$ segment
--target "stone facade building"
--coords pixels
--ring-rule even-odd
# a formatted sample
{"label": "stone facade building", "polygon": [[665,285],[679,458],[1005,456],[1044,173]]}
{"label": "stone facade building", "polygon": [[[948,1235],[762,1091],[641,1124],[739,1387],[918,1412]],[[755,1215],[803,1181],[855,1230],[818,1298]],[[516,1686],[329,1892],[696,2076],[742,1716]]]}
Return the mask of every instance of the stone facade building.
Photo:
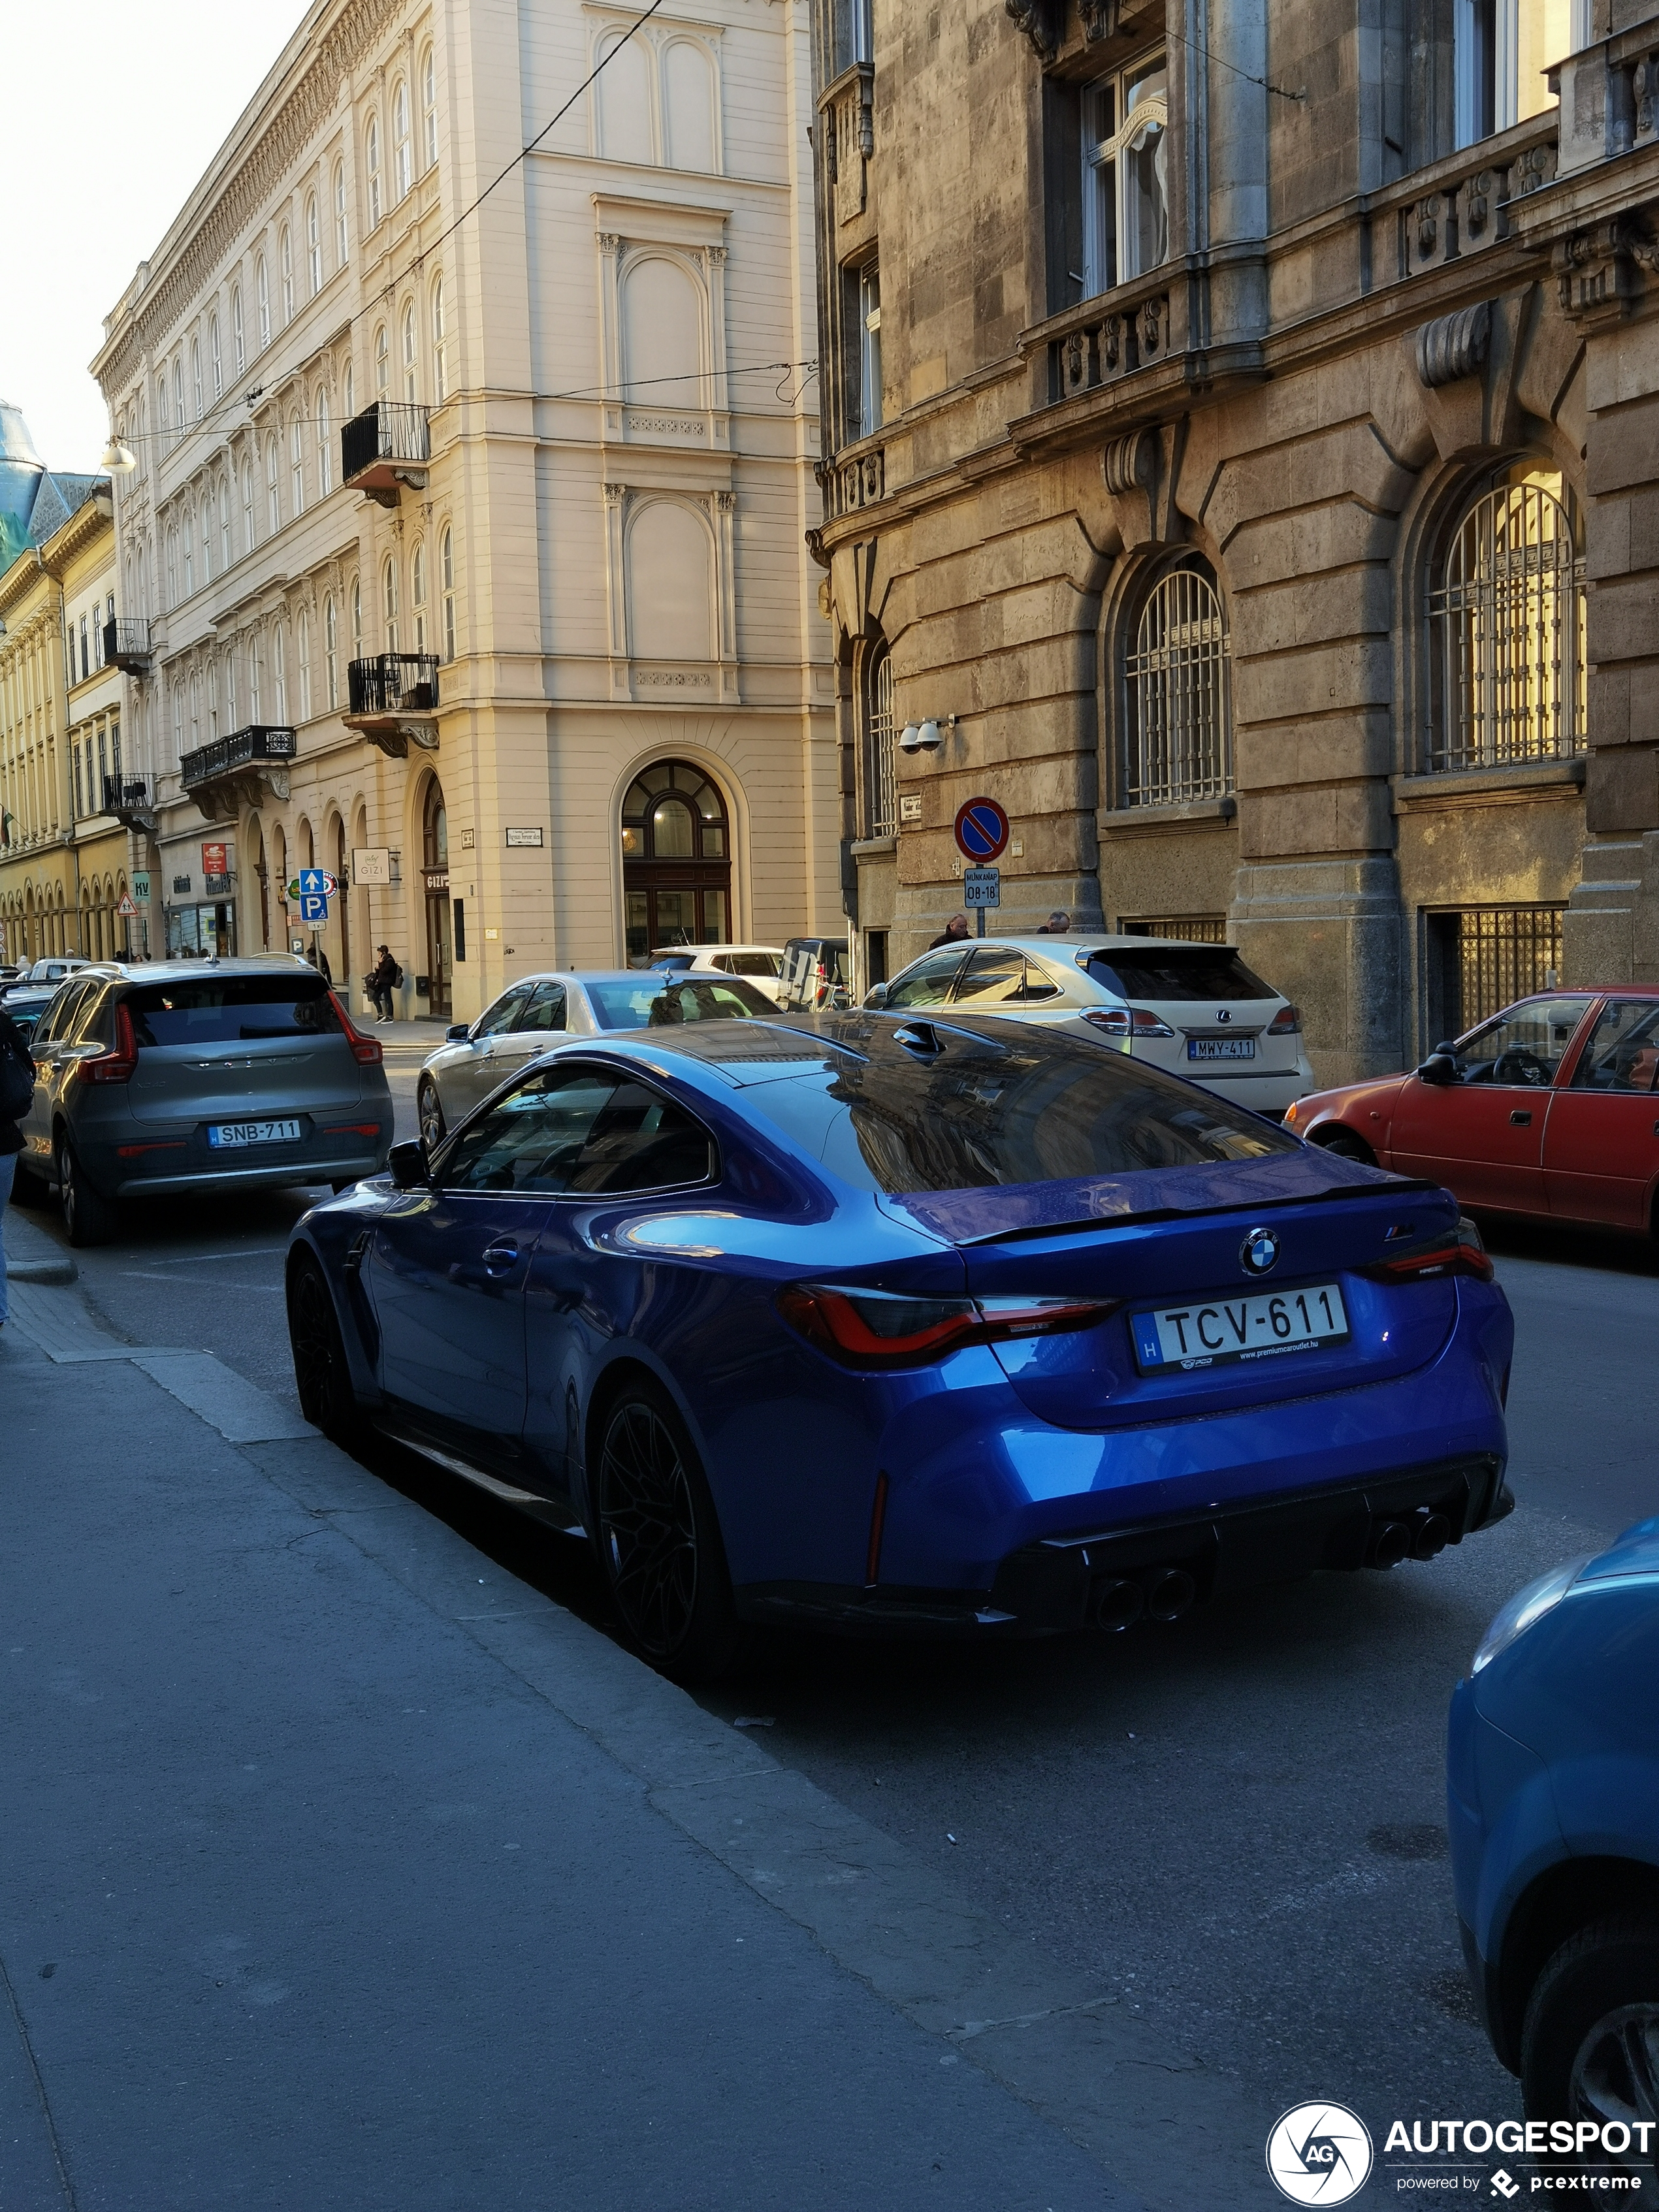
{"label": "stone facade building", "polygon": [[816,403],[797,364],[812,354],[810,59],[805,7],[696,0],[627,37],[637,10],[570,0],[517,15],[458,0],[315,0],[190,200],[111,314],[94,369],[137,468],[119,487],[119,662],[130,682],[128,769],[158,840],[150,931],[156,948],[257,951],[311,939],[290,888],[313,866],[343,884],[319,937],[337,980],[360,977],[385,939],[406,972],[402,1013],[469,1018],[526,970],[615,963],[656,941],[780,935],[839,919],[832,682],[804,537],[815,509]]}
{"label": "stone facade building", "polygon": [[1659,524],[1659,17],[1638,0],[1389,0],[1368,9],[1179,0],[967,0],[950,9],[889,0],[815,0],[825,515],[814,546],[828,566],[843,757],[844,877],[869,977],[914,955],[957,904],[955,808],[979,791],[1003,800],[1012,821],[997,928],[1030,928],[1060,905],[1085,924],[1227,939],[1301,1006],[1315,1068],[1329,1080],[1394,1066],[1523,991],[1562,980],[1659,980],[1659,694],[1651,616]]}

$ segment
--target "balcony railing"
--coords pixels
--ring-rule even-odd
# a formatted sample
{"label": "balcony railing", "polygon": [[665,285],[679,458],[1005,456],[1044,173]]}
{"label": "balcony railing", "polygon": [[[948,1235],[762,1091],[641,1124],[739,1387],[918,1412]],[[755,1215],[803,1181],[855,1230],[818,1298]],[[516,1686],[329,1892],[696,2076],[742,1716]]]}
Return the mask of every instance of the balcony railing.
{"label": "balcony railing", "polygon": [[361,490],[386,504],[396,505],[400,484],[418,488],[425,485],[425,469],[430,457],[429,410],[422,404],[380,400],[344,424],[341,432],[342,477],[346,487]]}
{"label": "balcony railing", "polygon": [[118,818],[126,827],[153,827],[155,803],[149,778],[105,775],[102,779],[102,811]]}
{"label": "balcony railing", "polygon": [[1171,325],[1171,279],[1166,264],[1078,306],[1044,326],[1048,356],[1047,402],[1053,404],[1111,383],[1164,359],[1179,349]]}
{"label": "balcony railing", "polygon": [[288,726],[251,726],[181,756],[180,781],[186,791],[246,769],[271,763],[284,764],[294,758],[296,748],[295,729]]}
{"label": "balcony railing", "polygon": [[349,713],[353,717],[428,714],[435,709],[438,702],[438,655],[428,653],[388,653],[349,662],[348,670]]}
{"label": "balcony railing", "polygon": [[118,617],[106,621],[103,627],[103,651],[105,662],[129,673],[145,674],[149,670],[151,653],[151,624],[148,617]]}

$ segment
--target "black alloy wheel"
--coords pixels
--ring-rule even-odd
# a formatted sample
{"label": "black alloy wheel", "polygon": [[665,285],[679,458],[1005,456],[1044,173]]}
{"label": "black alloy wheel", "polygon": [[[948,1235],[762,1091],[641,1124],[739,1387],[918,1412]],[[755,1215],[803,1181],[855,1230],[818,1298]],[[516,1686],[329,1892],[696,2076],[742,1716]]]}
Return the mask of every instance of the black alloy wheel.
{"label": "black alloy wheel", "polygon": [[709,1681],[729,1667],[738,1650],[739,1637],[723,1548],[710,1495],[689,1437],[666,1396],[645,1382],[629,1385],[605,1416],[598,1444],[593,1486],[597,1547],[603,1571],[629,1638],[654,1667],[679,1681]]}
{"label": "black alloy wheel", "polygon": [[[1545,1966],[1528,2002],[1522,2031],[1521,2073],[1525,2110],[1528,2118],[1624,2124],[1629,2131],[1644,2121],[1659,2130],[1659,1922],[1640,1915],[1596,1923],[1568,1941]],[[1613,2165],[1634,2171],[1644,2182],[1655,2174],[1655,2132],[1649,2132],[1644,2156],[1632,2131],[1627,2154],[1613,2154]]]}
{"label": "black alloy wheel", "polygon": [[61,1211],[70,1246],[83,1249],[110,1243],[117,1233],[119,1220],[118,1206],[92,1187],[76,1159],[67,1134],[59,1138],[58,1151],[58,1176]]}
{"label": "black alloy wheel", "polygon": [[290,1272],[287,1287],[288,1321],[297,1390],[303,1418],[336,1443],[349,1444],[362,1425],[334,1303],[318,1263],[308,1256],[299,1261]]}
{"label": "black alloy wheel", "polygon": [[445,1119],[435,1085],[429,1078],[422,1077],[417,1093],[417,1112],[420,1133],[429,1156],[447,1134]]}

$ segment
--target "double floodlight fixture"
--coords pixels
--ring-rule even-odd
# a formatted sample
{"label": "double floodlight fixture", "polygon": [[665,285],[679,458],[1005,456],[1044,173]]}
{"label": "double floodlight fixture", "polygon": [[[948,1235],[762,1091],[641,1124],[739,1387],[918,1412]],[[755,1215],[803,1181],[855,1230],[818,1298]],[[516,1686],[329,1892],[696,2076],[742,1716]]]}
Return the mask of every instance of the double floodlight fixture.
{"label": "double floodlight fixture", "polygon": [[900,750],[912,755],[921,751],[935,752],[940,746],[943,731],[956,727],[958,718],[953,714],[944,717],[908,723],[903,727],[899,738]]}

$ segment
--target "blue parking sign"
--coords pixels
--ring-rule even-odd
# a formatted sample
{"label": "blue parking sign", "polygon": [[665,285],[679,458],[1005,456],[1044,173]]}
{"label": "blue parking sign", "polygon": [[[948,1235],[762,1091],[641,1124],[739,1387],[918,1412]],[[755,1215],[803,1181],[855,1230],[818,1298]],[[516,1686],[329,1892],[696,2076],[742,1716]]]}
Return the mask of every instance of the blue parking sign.
{"label": "blue parking sign", "polygon": [[325,923],[327,920],[328,900],[322,893],[311,894],[302,891],[300,901],[301,921],[307,923]]}

